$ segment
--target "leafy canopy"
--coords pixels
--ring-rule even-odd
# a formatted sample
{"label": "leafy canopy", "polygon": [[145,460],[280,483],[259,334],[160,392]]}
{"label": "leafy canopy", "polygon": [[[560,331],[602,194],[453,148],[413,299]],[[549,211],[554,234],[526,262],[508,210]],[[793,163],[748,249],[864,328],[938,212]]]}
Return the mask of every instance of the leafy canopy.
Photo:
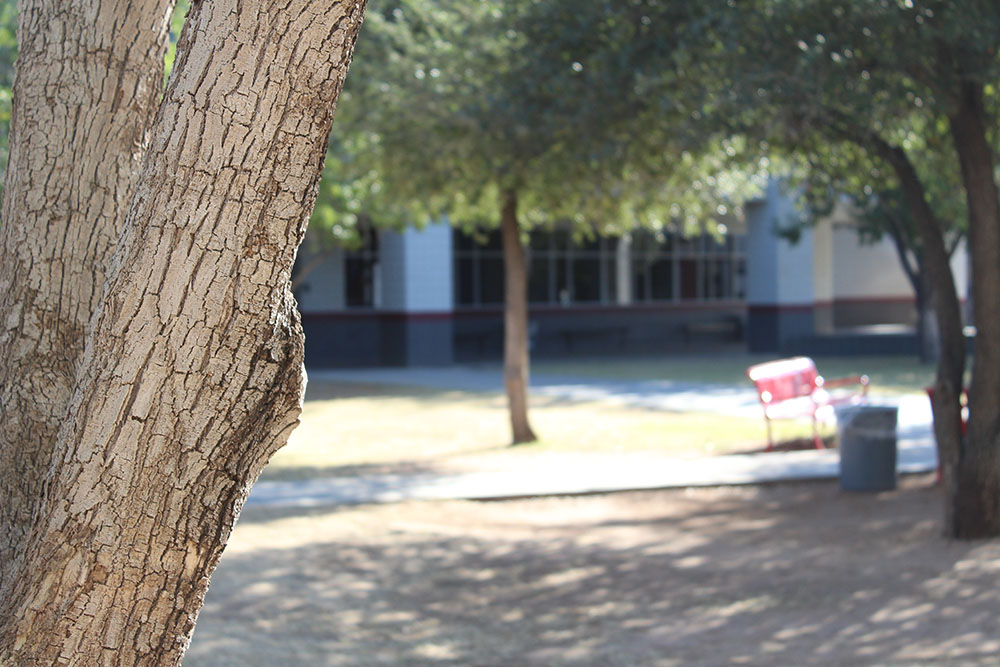
{"label": "leafy canopy", "polygon": [[539,2],[532,0],[398,0],[370,8],[338,114],[328,174],[340,183],[363,184],[350,190],[359,197],[331,207],[331,214],[377,208],[390,199],[411,221],[447,214],[459,225],[495,222],[503,190],[517,191],[525,228],[567,219],[584,231],[621,232],[641,223],[656,229],[700,224],[760,188],[757,169],[731,163],[739,152],[732,141],[690,135],[679,121],[700,110],[692,96],[673,93],[705,74],[691,51],[693,36],[681,40],[673,27],[682,11],[699,15],[699,3],[669,3],[652,0],[612,3],[595,0]]}
{"label": "leafy canopy", "polygon": [[823,212],[839,196],[846,193],[861,208],[861,234],[871,239],[889,231],[888,215],[902,222],[912,250],[919,251],[919,244],[901,200],[894,172],[882,161],[876,146],[882,143],[904,150],[923,181],[930,206],[953,238],[963,234],[967,224],[961,181],[947,120],[963,80],[983,82],[992,96],[1000,73],[994,40],[1000,25],[1000,5],[978,0],[966,3],[907,0],[746,0],[714,3],[718,36],[727,47],[708,57],[719,76],[709,125],[765,142],[773,160],[783,160],[786,176],[799,186],[810,211]]}

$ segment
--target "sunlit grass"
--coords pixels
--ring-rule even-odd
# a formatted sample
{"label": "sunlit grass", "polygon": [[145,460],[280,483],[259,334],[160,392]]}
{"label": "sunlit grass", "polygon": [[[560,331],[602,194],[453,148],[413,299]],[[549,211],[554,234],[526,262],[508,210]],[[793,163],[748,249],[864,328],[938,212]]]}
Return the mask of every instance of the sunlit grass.
{"label": "sunlit grass", "polygon": [[[735,385],[749,385],[744,373],[749,365],[775,359],[774,356],[735,354],[710,355],[699,354],[681,357],[665,357],[552,361],[538,361],[533,364],[533,371],[540,374],[561,375],[610,380],[666,380]],[[933,383],[935,372],[934,364],[924,364],[911,357],[814,357],[819,373],[828,378],[865,374],[870,377],[872,390],[882,394],[895,395],[920,392]]]}
{"label": "sunlit grass", "polygon": [[[357,472],[357,466],[373,467],[404,464],[439,467],[458,464],[468,456],[505,463],[551,452],[576,452],[586,454],[618,454],[653,453],[688,456],[762,450],[767,439],[763,419],[641,409],[602,403],[573,403],[559,399],[537,398],[532,401],[531,421],[541,440],[529,445],[508,448],[510,434],[504,397],[497,395],[313,382],[299,428],[292,435],[289,445],[277,453],[265,473],[268,478],[300,478]],[[776,423],[777,438],[802,438],[810,435],[809,421]]]}

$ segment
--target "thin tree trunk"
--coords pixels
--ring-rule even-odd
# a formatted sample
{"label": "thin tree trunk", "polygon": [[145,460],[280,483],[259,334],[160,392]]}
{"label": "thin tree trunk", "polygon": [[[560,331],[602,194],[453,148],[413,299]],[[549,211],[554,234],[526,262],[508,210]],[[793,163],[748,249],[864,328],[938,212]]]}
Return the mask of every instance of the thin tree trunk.
{"label": "thin tree trunk", "polygon": [[956,112],[950,117],[950,130],[959,157],[969,212],[969,242],[975,298],[973,307],[977,331],[974,350],[967,438],[958,463],[961,483],[955,494],[956,515],[953,532],[956,537],[970,539],[1000,535],[1000,288],[1000,200],[994,174],[994,160],[986,134],[987,120],[981,84],[965,83],[962,87]]}
{"label": "thin tree trunk", "polygon": [[63,422],[92,314],[102,299],[105,274],[119,236],[147,142],[147,132],[163,88],[163,64],[173,0],[135,0],[125,16],[122,0],[23,0],[19,4],[19,46],[11,128],[11,146],[0,228],[0,528],[0,596],[12,564],[17,560],[16,547],[26,533],[51,459],[56,433]]}
{"label": "thin tree trunk", "polygon": [[501,230],[505,271],[505,310],[504,381],[508,402],[513,444],[532,442],[538,440],[529,423],[527,401],[529,381],[529,366],[527,298],[527,273],[524,248],[520,237],[520,227],[517,216],[517,195],[515,190],[506,190],[503,195],[501,218]]}
{"label": "thin tree trunk", "polygon": [[[920,360],[925,363],[938,361],[940,356],[940,335],[929,295],[933,292],[921,253],[917,250],[910,251],[913,244],[902,223],[891,214],[887,213],[889,235],[892,240],[900,264],[914,292],[917,313],[916,332]],[[955,248],[946,248],[949,259]]]}
{"label": "thin tree trunk", "polygon": [[920,361],[924,363],[937,363],[940,358],[940,333],[936,317],[927,294],[931,291],[928,285],[919,291],[916,296],[917,318],[917,337]]}
{"label": "thin tree trunk", "polygon": [[955,528],[958,511],[955,501],[957,490],[965,481],[958,467],[962,449],[961,407],[960,400],[965,363],[965,344],[959,303],[942,230],[928,204],[925,191],[917,173],[904,150],[890,145],[874,133],[861,143],[862,147],[869,145],[892,166],[899,180],[905,201],[915,222],[924,245],[923,263],[931,291],[930,297],[933,305],[940,337],[940,355],[934,387],[933,411],[935,436],[945,489],[945,533],[959,538]]}
{"label": "thin tree trunk", "polygon": [[292,261],[315,198],[333,112],[364,10],[364,2],[291,0],[278,6],[263,0],[218,0],[193,4],[179,47],[177,64],[152,133],[152,142],[109,274],[105,305],[96,314],[44,496],[8,594],[0,603],[0,664],[178,665],[186,647],[213,570],[254,479],[297,422],[304,387],[301,328],[288,287]]}

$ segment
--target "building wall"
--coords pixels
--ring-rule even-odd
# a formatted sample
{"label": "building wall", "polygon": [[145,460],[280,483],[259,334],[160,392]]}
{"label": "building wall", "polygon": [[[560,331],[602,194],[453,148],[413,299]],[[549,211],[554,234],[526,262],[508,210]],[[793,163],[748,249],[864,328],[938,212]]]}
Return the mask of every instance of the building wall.
{"label": "building wall", "polygon": [[379,260],[379,270],[381,277],[382,307],[388,310],[405,310],[407,301],[406,285],[407,281],[406,250],[406,235],[388,231],[380,233]]}
{"label": "building wall", "polygon": [[[630,246],[623,241],[611,255],[618,258],[615,285],[601,291],[603,303],[539,304],[530,308],[532,353],[538,357],[587,354],[682,352],[698,347],[729,344],[743,336],[750,351],[786,352],[821,339],[844,339],[843,327],[890,323],[912,324],[915,315],[912,292],[889,240],[868,246],[859,245],[848,208],[840,205],[831,217],[804,231],[796,245],[774,234],[777,227],[789,225],[799,214],[776,182],[770,185],[765,198],[746,207],[746,299],[702,301],[685,300],[640,302],[633,292]],[[307,354],[311,365],[434,365],[501,357],[503,335],[502,305],[455,308],[455,257],[452,230],[445,224],[380,234],[376,308],[345,310],[344,257],[338,252],[309,278],[310,288],[301,293],[300,302],[307,334]],[[959,251],[953,263],[957,285],[964,296],[967,274],[964,252]]]}
{"label": "building wall", "polygon": [[835,293],[834,280],[835,263],[834,258],[833,224],[828,220],[818,222],[813,231],[813,275],[815,304],[814,309],[814,325],[816,333],[831,334],[835,328],[834,308]]}
{"label": "building wall", "polygon": [[[563,307],[539,306],[529,308],[529,334],[532,356],[538,358],[582,355],[679,353],[724,345],[741,344],[745,335],[746,309],[744,302],[723,301],[709,303],[676,303]],[[454,320],[455,360],[462,362],[496,360],[502,358],[503,334],[503,312],[499,307],[456,311]]]}
{"label": "building wall", "polygon": [[405,276],[404,280],[405,296],[405,311],[410,312],[450,312],[453,307],[453,289],[452,230],[447,221],[427,226],[420,230],[408,228],[403,234]]}
{"label": "building wall", "polygon": [[833,227],[834,257],[834,294],[837,299],[893,298],[912,299],[914,291],[901,267],[899,259],[891,241],[887,237],[874,244],[860,244],[856,230],[842,222]]}
{"label": "building wall", "polygon": [[[302,300],[303,324],[306,330],[307,357],[311,366],[403,365],[428,367],[453,363],[451,229],[445,222],[418,229],[409,228],[401,232],[383,231],[379,237],[379,262],[376,276],[377,308],[344,310],[343,260],[329,262],[316,277],[316,283],[324,288],[305,291],[307,298]],[[338,290],[339,297],[323,292]],[[340,283],[330,274],[338,272]]]}
{"label": "building wall", "polygon": [[307,366],[311,368],[352,367],[366,367],[384,365],[382,344],[383,328],[380,314],[374,311],[343,311],[339,312],[302,312],[302,322],[305,333],[305,354]]}
{"label": "building wall", "polygon": [[[886,237],[874,243],[860,243],[856,231],[851,225],[850,211],[839,206],[833,218],[834,323],[837,328],[844,328],[885,324],[916,325],[917,314],[913,288],[902,267],[892,240]],[[953,255],[951,263],[959,298],[964,301],[967,295],[968,267],[966,246],[962,244]]]}
{"label": "building wall", "polygon": [[[344,310],[345,304],[344,253],[338,249],[331,252],[328,258],[306,277],[302,288],[296,291],[299,307],[302,312],[326,312]],[[302,262],[308,262],[311,256],[307,253],[303,253]]]}
{"label": "building wall", "polygon": [[889,324],[912,327],[917,319],[912,287],[901,266],[893,242],[887,237],[875,242],[862,243],[855,228],[850,206],[842,202],[837,206],[829,219],[824,221],[831,229],[833,286],[832,303],[832,324],[835,329],[840,329]]}
{"label": "building wall", "polygon": [[779,228],[788,227],[800,217],[791,198],[783,194],[779,183],[775,181],[768,185],[765,198],[747,207],[748,244],[747,277],[747,345],[751,352],[777,352],[790,340],[814,334],[815,328],[816,283],[814,273],[814,230],[805,229],[795,244],[775,233]]}

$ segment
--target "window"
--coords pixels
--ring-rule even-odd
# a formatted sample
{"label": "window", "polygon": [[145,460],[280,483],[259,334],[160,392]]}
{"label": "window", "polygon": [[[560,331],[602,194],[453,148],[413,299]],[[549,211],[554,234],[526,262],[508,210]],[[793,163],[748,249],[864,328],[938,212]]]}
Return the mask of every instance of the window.
{"label": "window", "polygon": [[631,252],[632,298],[634,302],[683,301],[704,301],[738,299],[745,299],[745,241],[742,236],[732,235],[719,239],[709,235],[683,238],[673,234],[657,234],[642,229],[631,233]]}
{"label": "window", "polygon": [[[664,302],[745,299],[745,243],[743,238],[731,235],[720,240],[710,236],[682,238],[672,234],[657,234],[644,230],[635,230],[627,241],[612,237],[594,238],[575,241],[567,230],[535,229],[530,234],[526,259],[529,273],[528,300],[533,305],[617,303],[619,273],[631,280],[631,302]],[[456,229],[454,242],[455,280],[455,301],[458,308],[500,304],[503,300],[504,274],[499,231],[469,235]]]}
{"label": "window", "polygon": [[345,266],[345,299],[347,307],[372,307],[376,305],[376,300],[378,265],[378,232],[369,225],[358,229],[363,243],[358,249],[345,252],[344,258]]}
{"label": "window", "polygon": [[502,245],[499,229],[470,235],[457,229],[453,231],[454,265],[454,295],[456,306],[477,306],[502,304],[504,300],[504,275]]}
{"label": "window", "polygon": [[[570,233],[562,228],[552,231],[537,229],[530,233],[526,257],[529,274],[528,297],[531,304],[600,303],[614,301],[616,286],[616,250],[619,240],[612,238],[595,238],[574,242]],[[487,234],[469,235],[456,229],[454,243],[455,279],[455,298],[457,306],[478,306],[498,304],[503,302],[504,277],[499,232],[495,231]]]}

